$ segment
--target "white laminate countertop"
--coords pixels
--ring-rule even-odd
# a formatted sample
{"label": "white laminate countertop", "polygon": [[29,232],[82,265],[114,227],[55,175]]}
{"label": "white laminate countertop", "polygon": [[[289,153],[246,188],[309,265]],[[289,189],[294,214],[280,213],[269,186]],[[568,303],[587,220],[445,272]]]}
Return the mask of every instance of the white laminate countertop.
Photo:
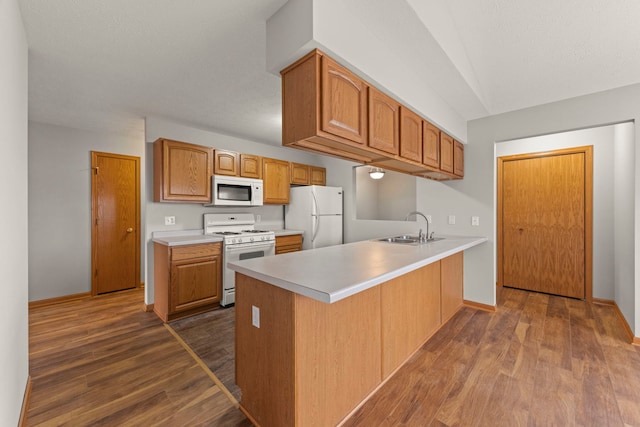
{"label": "white laminate countertop", "polygon": [[486,237],[445,236],[446,239],[414,246],[371,240],[283,254],[228,263],[229,267],[238,272],[287,290],[327,303],[333,303],[424,266],[488,241]]}
{"label": "white laminate countertop", "polygon": [[197,244],[222,242],[223,238],[219,236],[207,235],[203,234],[203,230],[185,230],[181,231],[159,232],[153,232],[152,237],[153,242],[172,247],[173,246],[177,246],[193,244]]}
{"label": "white laminate countertop", "polygon": [[274,231],[276,237],[287,236],[291,235],[304,234],[304,232],[300,230],[280,229],[273,229],[269,231]]}

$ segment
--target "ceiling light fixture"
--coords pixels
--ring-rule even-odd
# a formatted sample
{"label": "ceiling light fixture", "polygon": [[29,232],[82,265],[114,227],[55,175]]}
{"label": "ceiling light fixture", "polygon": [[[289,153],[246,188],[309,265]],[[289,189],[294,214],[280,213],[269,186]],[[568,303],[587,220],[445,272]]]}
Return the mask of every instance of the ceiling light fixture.
{"label": "ceiling light fixture", "polygon": [[385,173],[385,172],[383,169],[379,168],[371,168],[369,172],[370,178],[377,180],[382,179]]}

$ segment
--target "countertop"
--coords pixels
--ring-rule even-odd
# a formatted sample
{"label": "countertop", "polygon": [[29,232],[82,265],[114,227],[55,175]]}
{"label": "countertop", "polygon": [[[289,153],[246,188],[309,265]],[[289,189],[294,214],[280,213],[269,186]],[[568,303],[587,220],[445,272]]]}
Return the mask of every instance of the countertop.
{"label": "countertop", "polygon": [[208,235],[203,234],[203,230],[183,230],[181,231],[155,232],[152,233],[152,241],[161,244],[172,247],[177,246],[193,244],[214,243],[223,241],[222,237],[218,236]]}
{"label": "countertop", "polygon": [[[162,244],[168,246],[176,246],[193,244],[197,244],[218,242],[222,242],[222,236],[205,235],[202,230],[182,230],[180,231],[169,231],[153,232],[152,237],[153,242]],[[300,234],[303,234],[303,231],[297,230],[264,228],[270,231],[274,231],[276,237]]]}
{"label": "countertop", "polygon": [[296,293],[327,303],[333,303],[424,266],[487,241],[487,237],[441,236],[446,239],[415,246],[369,240],[322,248],[289,253],[228,263],[231,269],[246,275]]}
{"label": "countertop", "polygon": [[276,237],[288,236],[291,235],[304,234],[304,232],[300,230],[279,229],[267,229],[270,231],[274,231]]}

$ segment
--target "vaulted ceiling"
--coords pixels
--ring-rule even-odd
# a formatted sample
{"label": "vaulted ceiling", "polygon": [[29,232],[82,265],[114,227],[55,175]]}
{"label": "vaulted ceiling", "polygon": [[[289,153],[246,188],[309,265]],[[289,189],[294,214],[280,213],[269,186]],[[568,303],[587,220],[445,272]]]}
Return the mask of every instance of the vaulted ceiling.
{"label": "vaulted ceiling", "polygon": [[[276,145],[280,144],[280,78],[266,69],[266,22],[287,0],[191,0],[185,3],[167,0],[19,0],[29,44],[29,115],[31,120],[97,131],[144,132],[144,116],[151,115]],[[424,83],[450,101],[452,108],[466,120],[560,100],[640,82],[640,2],[633,0],[398,0],[343,0],[350,8],[362,8],[361,23],[395,43],[394,37],[410,48],[417,66],[429,66],[424,45],[409,42],[417,35],[428,33],[453,69],[433,67]]]}

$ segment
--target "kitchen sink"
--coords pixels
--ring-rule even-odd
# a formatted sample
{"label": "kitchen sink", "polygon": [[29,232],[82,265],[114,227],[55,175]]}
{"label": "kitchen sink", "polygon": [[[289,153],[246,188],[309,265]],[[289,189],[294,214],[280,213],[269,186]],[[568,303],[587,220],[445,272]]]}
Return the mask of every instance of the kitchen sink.
{"label": "kitchen sink", "polygon": [[430,243],[445,239],[441,237],[435,237],[426,241],[420,241],[418,236],[412,235],[400,235],[402,236],[397,236],[379,239],[377,239],[378,241],[391,243],[410,244],[414,244],[416,245]]}

